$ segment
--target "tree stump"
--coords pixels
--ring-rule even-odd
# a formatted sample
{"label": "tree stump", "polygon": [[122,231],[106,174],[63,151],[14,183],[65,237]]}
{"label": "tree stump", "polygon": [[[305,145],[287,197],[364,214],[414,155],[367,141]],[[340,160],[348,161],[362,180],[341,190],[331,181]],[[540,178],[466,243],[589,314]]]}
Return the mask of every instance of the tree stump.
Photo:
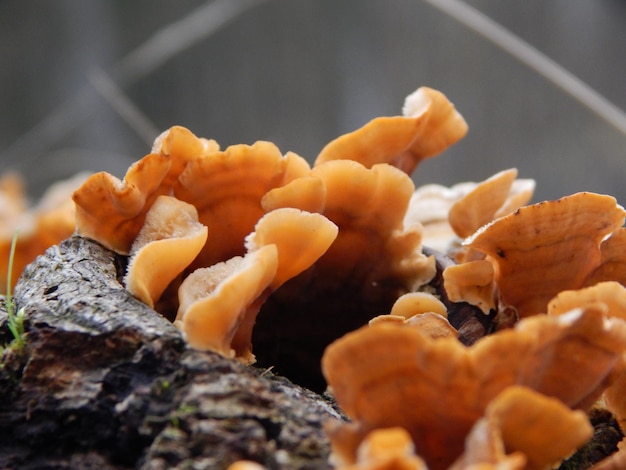
{"label": "tree stump", "polygon": [[[329,444],[323,431],[323,422],[330,418],[342,419],[340,413],[324,398],[268,371],[246,366],[216,354],[189,349],[178,330],[166,319],[130,295],[118,281],[123,273],[123,259],[94,242],[76,236],[49,249],[25,270],[15,289],[14,297],[17,307],[26,309],[26,345],[22,349],[7,347],[3,354],[0,372],[0,467],[7,469],[188,469],[221,469],[240,459],[255,460],[270,469],[328,469]],[[3,326],[0,341],[9,342],[5,312],[0,317]]]}

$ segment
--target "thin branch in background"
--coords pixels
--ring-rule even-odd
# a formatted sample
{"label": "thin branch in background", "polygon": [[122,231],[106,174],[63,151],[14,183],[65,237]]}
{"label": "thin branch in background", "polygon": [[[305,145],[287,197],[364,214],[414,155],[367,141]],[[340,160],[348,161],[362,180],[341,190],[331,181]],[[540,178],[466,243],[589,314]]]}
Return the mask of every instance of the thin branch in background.
{"label": "thin branch in background", "polygon": [[5,166],[19,160],[23,163],[36,159],[49,148],[69,134],[81,123],[89,117],[92,113],[97,101],[97,96],[91,87],[86,87],[81,89],[47,115],[32,128],[18,137],[13,143],[0,154],[0,160]]}
{"label": "thin branch in background", "polygon": [[142,77],[147,75],[181,52],[212,35],[238,17],[250,8],[260,6],[265,0],[216,0],[199,7],[183,18],[162,28],[156,33],[115,65],[115,75],[122,84],[131,83]]}
{"label": "thin branch in background", "polygon": [[[81,89],[49,114],[29,131],[23,134],[10,146],[0,154],[0,161],[7,165],[19,159],[26,160],[36,159],[49,148],[64,138],[92,114],[98,97],[96,91],[107,100],[116,100],[108,102],[117,112],[128,111],[128,105],[132,102],[122,93],[122,88],[149,74],[176,55],[200,41],[207,38],[251,8],[263,4],[265,0],[216,0],[202,5],[184,17],[162,28],[113,66],[104,80],[108,79],[110,83],[103,82],[103,76],[90,76],[90,86]],[[145,140],[149,120],[145,117],[135,118],[142,115],[138,107],[134,106],[132,122],[138,127],[130,126]],[[151,143],[158,132],[148,141]],[[127,102],[119,107],[122,101]]]}
{"label": "thin branch in background", "polygon": [[129,97],[125,95],[118,85],[100,68],[93,68],[88,75],[89,82],[93,87],[130,127],[138,135],[144,140],[148,146],[151,146],[155,138],[159,133],[158,129],[152,122],[132,101]]}
{"label": "thin branch in background", "polygon": [[460,0],[424,0],[465,26],[482,36],[520,61],[548,80],[582,104],[623,134],[626,135],[626,113],[616,106],[584,82],[544,54],[487,16]]}

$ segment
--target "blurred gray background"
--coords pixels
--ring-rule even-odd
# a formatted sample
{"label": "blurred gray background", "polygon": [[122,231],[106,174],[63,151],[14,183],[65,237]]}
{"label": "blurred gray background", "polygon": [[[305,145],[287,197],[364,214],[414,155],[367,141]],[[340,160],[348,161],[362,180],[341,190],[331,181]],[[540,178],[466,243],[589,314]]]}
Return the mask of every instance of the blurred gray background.
{"label": "blurred gray background", "polygon": [[[154,136],[174,124],[185,125],[198,135],[215,139],[223,146],[270,139],[284,151],[292,150],[311,160],[329,140],[362,125],[374,116],[399,114],[405,96],[423,84],[441,90],[454,102],[471,127],[467,137],[446,153],[423,164],[414,175],[415,184],[479,181],[504,168],[517,167],[521,176],[537,179],[536,201],[584,190],[612,194],[626,205],[626,134],[520,61],[430,3],[422,0],[145,0],[0,0],[0,170],[16,169],[23,173],[34,197],[56,179],[66,178],[81,170],[107,170],[122,178],[128,165],[148,153]],[[621,110],[626,110],[626,0],[526,0],[518,2],[495,0],[467,0],[465,4],[488,16],[574,74]]]}

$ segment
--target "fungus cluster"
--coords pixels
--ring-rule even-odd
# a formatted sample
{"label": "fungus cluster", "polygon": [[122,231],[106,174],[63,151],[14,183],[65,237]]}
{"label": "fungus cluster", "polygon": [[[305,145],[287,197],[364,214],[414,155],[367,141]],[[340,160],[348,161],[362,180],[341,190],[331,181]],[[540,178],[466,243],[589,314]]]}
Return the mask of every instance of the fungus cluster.
{"label": "fungus cluster", "polygon": [[[213,351],[246,363],[267,366],[318,392],[327,387],[351,422],[327,422],[333,465],[342,470],[441,469],[545,469],[557,465],[590,439],[593,431],[586,412],[597,407],[610,411],[626,431],[626,211],[610,196],[582,193],[531,205],[535,181],[517,178],[517,169],[505,170],[479,183],[464,183],[448,188],[430,184],[416,190],[410,176],[422,160],[436,156],[467,133],[466,122],[442,93],[423,87],[407,97],[401,116],[380,117],[326,145],[312,164],[292,151],[284,154],[271,142],[221,148],[215,141],[197,137],[184,127],[172,127],[157,138],[151,152],[129,168],[123,180],[104,172],[91,175],[74,193],[76,234],[95,240],[128,260],[124,285],[133,295],[174,322],[192,348]],[[595,467],[610,468],[626,460],[623,449]],[[0,188],[8,198],[18,193],[7,180]],[[255,462],[238,462],[232,468],[260,468]]]}
{"label": "fungus cluster", "polygon": [[[597,407],[612,412],[624,432],[626,405],[626,301],[624,244],[624,209],[610,196],[581,192],[558,200],[524,206],[533,185],[516,177],[516,172],[509,169],[479,184],[465,184],[449,189],[433,186],[417,189],[407,218],[419,217],[418,207],[431,207],[422,214],[426,243],[432,239],[451,259],[441,269],[445,300],[470,304],[493,321],[493,332],[466,346],[440,326],[445,320],[437,304],[427,310],[401,297],[387,315],[378,316],[363,327],[336,340],[326,349],[322,362],[324,375],[340,407],[351,417],[351,423],[329,423],[327,429],[333,448],[333,460],[339,468],[402,468],[406,467],[361,465],[360,450],[373,434],[401,428],[411,436],[412,454],[424,459],[425,467],[409,466],[405,468],[452,469],[482,468],[529,469],[552,469],[594,435],[586,413]],[[593,468],[618,468],[626,458],[626,451],[620,450]]]}
{"label": "fungus cluster", "polygon": [[[194,348],[207,349],[251,363],[257,360],[252,343],[264,362],[274,364],[287,376],[292,368],[312,377],[311,388],[323,386],[319,363],[324,348],[329,342],[388,310],[399,295],[417,290],[435,276],[435,260],[421,252],[421,224],[404,222],[415,185],[405,170],[412,170],[423,160],[439,153],[465,135],[468,126],[446,97],[436,90],[421,88],[407,98],[403,116],[377,118],[353,133],[339,137],[323,148],[313,165],[292,152],[283,155],[274,144],[260,141],[252,145],[233,145],[221,151],[216,141],[199,138],[183,127],[173,127],[156,139],[152,152],[131,166],[122,181],[105,172],[94,174],[74,193],[77,233],[129,258],[125,284],[132,294],[174,321]],[[303,348],[311,353],[300,361],[294,350]],[[310,349],[300,340],[305,331],[313,344]],[[311,328],[312,316],[322,328]]]}

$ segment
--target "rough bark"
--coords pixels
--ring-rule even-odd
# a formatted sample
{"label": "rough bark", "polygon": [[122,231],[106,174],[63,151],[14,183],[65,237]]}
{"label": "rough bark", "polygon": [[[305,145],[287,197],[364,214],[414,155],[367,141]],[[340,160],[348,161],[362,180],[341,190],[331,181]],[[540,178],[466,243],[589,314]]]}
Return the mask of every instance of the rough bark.
{"label": "rough bark", "polygon": [[[341,417],[332,405],[319,396],[267,371],[245,366],[215,354],[188,349],[177,329],[167,320],[128,294],[119,282],[121,259],[95,243],[75,236],[50,249],[27,268],[15,289],[16,306],[26,311],[26,346],[21,350],[7,346],[3,354],[0,372],[0,467],[8,469],[73,469],[90,468],[107,469],[224,468],[238,459],[256,460],[270,468],[328,468],[329,447],[322,428],[324,420]],[[0,340],[6,344],[9,338],[4,327]],[[6,315],[0,315],[0,322],[5,323]]]}

